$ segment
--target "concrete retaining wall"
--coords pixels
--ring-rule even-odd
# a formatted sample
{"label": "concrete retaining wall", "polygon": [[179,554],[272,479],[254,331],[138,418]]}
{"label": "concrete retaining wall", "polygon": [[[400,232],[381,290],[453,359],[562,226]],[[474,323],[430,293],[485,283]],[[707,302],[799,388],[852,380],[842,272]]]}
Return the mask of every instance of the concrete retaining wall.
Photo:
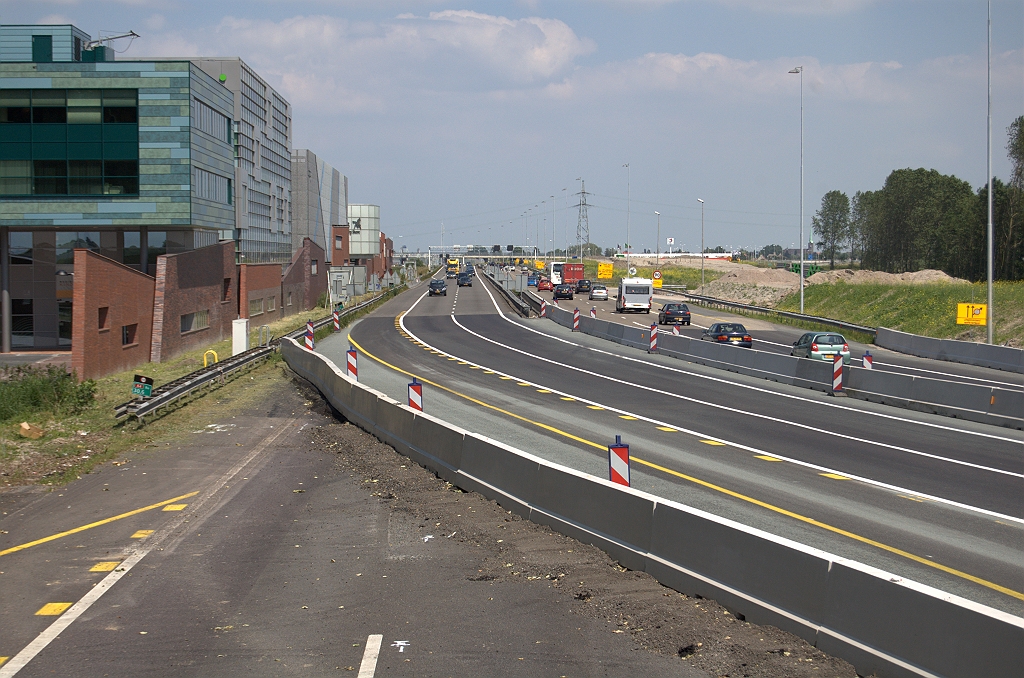
{"label": "concrete retaining wall", "polygon": [[464,490],[475,491],[524,517],[605,550],[627,567],[650,573],[664,584],[684,593],[712,598],[753,622],[772,624],[801,636],[826,651],[851,661],[861,675],[978,677],[987,676],[1021,676],[1024,665],[1024,620],[898,577],[696,509],[586,475],[414,411],[350,379],[329,360],[307,350],[288,337],[281,340],[282,353],[292,369],[312,383],[343,416]]}
{"label": "concrete retaining wall", "polygon": [[945,339],[932,338],[878,327],[875,344],[888,349],[916,356],[981,366],[1020,373],[1024,373],[1024,349]]}

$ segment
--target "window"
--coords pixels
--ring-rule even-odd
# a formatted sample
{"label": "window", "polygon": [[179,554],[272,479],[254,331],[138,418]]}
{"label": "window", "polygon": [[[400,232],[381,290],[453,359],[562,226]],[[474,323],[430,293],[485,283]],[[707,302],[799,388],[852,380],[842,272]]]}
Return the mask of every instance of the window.
{"label": "window", "polygon": [[204,329],[209,327],[209,310],[204,310],[182,315],[180,318],[180,329],[182,334],[199,330]]}
{"label": "window", "polygon": [[100,232],[82,232],[56,231],[56,264],[74,264],[74,249],[81,248],[96,251],[100,251]]}
{"label": "window", "polygon": [[109,328],[108,321],[109,323],[109,307],[100,307],[98,310],[98,330],[108,330]]}
{"label": "window", "polygon": [[70,347],[72,342],[73,320],[73,300],[61,300],[57,302],[58,332],[58,345],[62,347]]}
{"label": "window", "polygon": [[194,193],[197,198],[205,199],[224,204],[231,204],[230,179],[205,170],[198,167],[193,167],[193,185]]}
{"label": "window", "polygon": [[291,306],[292,304],[292,292],[288,292],[287,297],[287,306]]}
{"label": "window", "polygon": [[263,304],[264,302],[262,298],[258,299],[251,299],[249,302],[249,316],[251,317],[259,315],[263,313]]}
{"label": "window", "polygon": [[192,103],[192,126],[226,143],[231,143],[231,123],[230,119],[207,104],[194,97]]}
{"label": "window", "polygon": [[224,278],[222,286],[222,301],[229,301],[230,297],[231,287],[232,278]]}
{"label": "window", "polygon": [[122,326],[122,346],[129,346],[137,344],[137,333],[138,325],[135,324]]}
{"label": "window", "polygon": [[123,235],[122,263],[126,265],[139,265],[141,262],[141,237],[139,231],[126,231]]}
{"label": "window", "polygon": [[335,249],[340,250],[344,249],[343,248],[343,236],[338,235],[340,236],[335,236]]}
{"label": "window", "polygon": [[38,63],[49,63],[53,61],[53,52],[52,45],[53,37],[50,35],[32,35],[32,61]]}
{"label": "window", "polygon": [[266,312],[273,312],[276,308],[276,297],[273,296],[266,299]]}
{"label": "window", "polygon": [[12,346],[25,347],[33,347],[34,326],[33,299],[11,299],[12,321]]}
{"label": "window", "polygon": [[30,232],[9,232],[9,249],[10,263],[13,265],[31,265],[33,262],[33,234]]}
{"label": "window", "polygon": [[312,261],[311,259],[310,271],[311,275],[317,275],[318,273],[318,261],[314,259]]}

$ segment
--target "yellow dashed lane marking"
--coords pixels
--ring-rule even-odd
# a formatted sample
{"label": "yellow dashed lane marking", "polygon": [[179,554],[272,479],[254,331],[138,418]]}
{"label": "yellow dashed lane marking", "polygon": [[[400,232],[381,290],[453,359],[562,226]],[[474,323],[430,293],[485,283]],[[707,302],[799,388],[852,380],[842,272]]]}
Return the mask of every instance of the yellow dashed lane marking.
{"label": "yellow dashed lane marking", "polygon": [[552,391],[545,389],[538,389],[537,392],[540,393],[544,394],[551,393]]}
{"label": "yellow dashed lane marking", "polygon": [[638,418],[633,416],[627,415],[619,415],[619,418],[626,420],[634,421],[638,420]]}
{"label": "yellow dashed lane marking", "polygon": [[604,410],[605,408],[595,405],[588,405],[587,407],[588,409],[597,410]]}
{"label": "yellow dashed lane marking", "polygon": [[[636,456],[630,456],[632,461],[661,472],[757,506],[798,521],[902,557],[915,562],[953,575],[1020,600],[1024,600],[1024,593],[995,583],[892,546],[817,520],[712,483],[648,461]],[[352,342],[355,347],[372,359],[402,374],[418,377],[420,381],[441,389],[481,406],[594,448],[606,452],[607,446],[570,433],[544,423],[535,421],[464,394],[409,372],[387,362],[362,349],[358,344]],[[712,445],[726,445],[717,441],[700,441]],[[562,400],[573,401],[572,397],[562,397]]]}
{"label": "yellow dashed lane marking", "polygon": [[505,380],[511,380],[512,378],[513,377],[504,376],[500,376],[500,379]]}
{"label": "yellow dashed lane marking", "polygon": [[53,603],[47,603],[36,612],[35,615],[44,616],[59,616],[75,603],[69,602],[55,602]]}
{"label": "yellow dashed lane marking", "polygon": [[[198,491],[177,497],[108,518],[29,542],[0,551],[0,556],[2,556],[19,551],[41,544],[74,534],[144,512],[186,499],[198,495]],[[150,530],[146,536],[154,531]]]}
{"label": "yellow dashed lane marking", "polygon": [[470,364],[466,361],[458,361],[458,364],[463,365],[465,365]]}
{"label": "yellow dashed lane marking", "polygon": [[89,571],[94,572],[109,572],[114,570],[120,563],[120,561],[102,561],[95,564]]}
{"label": "yellow dashed lane marking", "polygon": [[838,480],[849,480],[849,478],[838,474],[830,473],[821,473],[818,475],[828,478]]}
{"label": "yellow dashed lane marking", "polygon": [[189,505],[185,504],[171,504],[163,507],[162,511],[182,511]]}
{"label": "yellow dashed lane marking", "polygon": [[517,385],[520,386],[531,386],[531,384],[526,382],[518,382]]}
{"label": "yellow dashed lane marking", "polygon": [[669,432],[676,432],[679,430],[671,427],[658,426],[657,429],[662,431]]}
{"label": "yellow dashed lane marking", "polygon": [[755,455],[755,458],[760,459],[765,461],[776,462],[781,462],[782,460],[778,458],[772,456],[764,455]]}
{"label": "yellow dashed lane marking", "polygon": [[[910,500],[910,501],[919,502],[923,502],[926,501],[922,498],[910,496],[902,495],[898,495],[899,497]],[[1001,522],[997,520],[996,522]]]}
{"label": "yellow dashed lane marking", "polygon": [[575,401],[575,398],[562,396],[564,397],[559,398],[564,401]]}
{"label": "yellow dashed lane marking", "polygon": [[131,535],[131,538],[136,539],[142,539],[147,537],[153,534],[156,530],[139,530]]}
{"label": "yellow dashed lane marking", "polygon": [[490,370],[486,370],[485,373],[486,374],[496,374],[496,372]]}
{"label": "yellow dashed lane marking", "polygon": [[9,660],[9,656],[0,656],[0,666],[1,666]]}

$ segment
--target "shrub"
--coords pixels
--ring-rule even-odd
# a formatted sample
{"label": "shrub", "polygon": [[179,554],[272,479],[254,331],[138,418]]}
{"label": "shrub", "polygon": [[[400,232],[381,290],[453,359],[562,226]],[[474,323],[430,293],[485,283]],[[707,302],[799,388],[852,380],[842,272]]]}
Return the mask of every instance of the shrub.
{"label": "shrub", "polygon": [[48,412],[56,416],[75,414],[86,407],[94,400],[96,388],[95,382],[88,380],[79,384],[75,375],[66,371],[63,367],[51,365],[46,367],[18,366],[0,368],[0,421],[5,422],[41,412]]}

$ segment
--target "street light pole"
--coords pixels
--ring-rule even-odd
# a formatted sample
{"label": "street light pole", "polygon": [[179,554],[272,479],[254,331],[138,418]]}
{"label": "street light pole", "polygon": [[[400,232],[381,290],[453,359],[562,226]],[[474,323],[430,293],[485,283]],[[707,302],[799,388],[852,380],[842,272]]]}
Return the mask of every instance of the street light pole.
{"label": "street light pole", "polygon": [[630,237],[630,177],[629,162],[623,165],[627,170],[627,213],[626,236],[626,240],[625,245],[626,249],[627,275],[630,275],[630,245],[629,241]]}
{"label": "street light pole", "polygon": [[994,243],[992,161],[992,106],[991,83],[991,0],[989,0],[987,29],[988,33],[987,98],[987,166],[988,177],[987,204],[987,323],[987,344],[993,344],[994,338],[993,291]]}
{"label": "street light pole", "polygon": [[661,269],[660,268],[660,212],[654,211],[658,218],[656,223],[658,223],[657,228],[656,250],[657,256],[656,260],[657,262],[657,268]]}
{"label": "street light pole", "polygon": [[800,272],[800,313],[804,314],[804,249],[805,245],[804,234],[804,171],[803,124],[803,66],[797,66],[788,73],[795,74],[799,73],[800,77]]}
{"label": "street light pole", "polygon": [[[698,199],[701,205],[701,248],[700,252],[701,256],[701,287],[703,287],[705,283],[704,264],[705,256],[704,251],[705,247],[704,236],[704,199]],[[704,293],[703,288],[700,294]]]}

